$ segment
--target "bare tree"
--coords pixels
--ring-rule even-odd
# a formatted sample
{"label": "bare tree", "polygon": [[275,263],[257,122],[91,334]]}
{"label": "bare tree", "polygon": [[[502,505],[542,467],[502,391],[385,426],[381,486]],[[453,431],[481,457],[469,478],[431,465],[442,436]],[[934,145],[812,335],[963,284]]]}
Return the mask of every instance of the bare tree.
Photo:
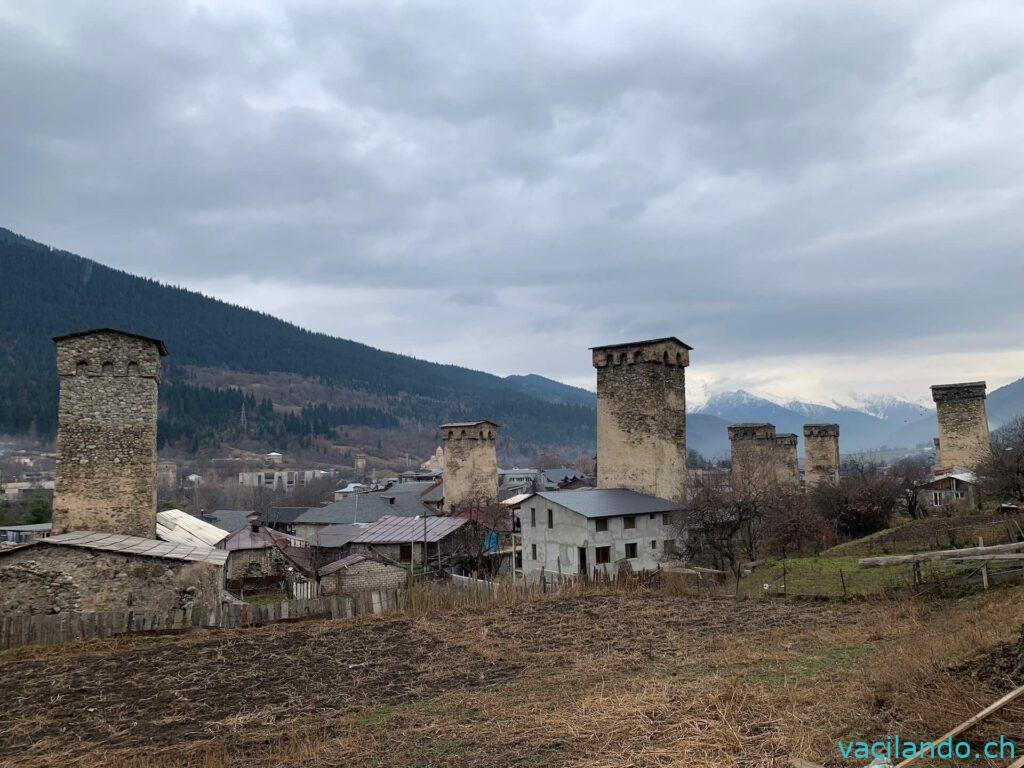
{"label": "bare tree", "polygon": [[932,469],[930,457],[924,454],[904,458],[893,465],[888,474],[894,483],[894,489],[898,497],[897,508],[914,520],[927,516],[927,510],[919,502],[921,486],[932,477]]}
{"label": "bare tree", "polygon": [[1024,502],[1024,416],[1018,416],[992,434],[992,453],[977,469],[984,493],[1000,501]]}
{"label": "bare tree", "polygon": [[875,464],[854,462],[846,466],[839,484],[822,484],[809,495],[810,502],[841,538],[858,538],[889,527],[893,515],[900,503],[900,487],[897,481]]}

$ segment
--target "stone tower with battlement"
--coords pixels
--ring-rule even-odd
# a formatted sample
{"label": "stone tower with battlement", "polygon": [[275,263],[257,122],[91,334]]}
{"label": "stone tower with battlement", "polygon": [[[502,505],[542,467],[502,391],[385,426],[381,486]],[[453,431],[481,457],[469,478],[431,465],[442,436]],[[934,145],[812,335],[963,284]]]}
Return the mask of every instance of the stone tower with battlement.
{"label": "stone tower with battlement", "polygon": [[931,386],[933,399],[936,404],[939,437],[937,467],[944,469],[956,467],[973,469],[987,457],[991,450],[989,428],[985,406],[986,382],[957,383]]}
{"label": "stone tower with battlement", "polygon": [[730,480],[733,490],[739,491],[773,483],[777,480],[778,448],[775,426],[769,423],[740,423],[728,426],[730,446],[731,465]]}
{"label": "stone tower with battlement", "polygon": [[811,491],[825,484],[838,484],[840,463],[839,444],[839,424],[808,424],[803,426],[805,463],[804,474],[804,490]]}
{"label": "stone tower with battlement", "polygon": [[798,457],[798,435],[791,433],[776,434],[775,441],[775,457],[777,477],[780,487],[792,491],[798,491],[800,484],[800,475]]}
{"label": "stone tower with battlement", "polygon": [[685,370],[688,365],[691,347],[673,336],[659,339],[596,347],[592,348],[592,362],[597,371],[597,488],[624,488],[682,503],[686,500],[686,423]]}
{"label": "stone tower with battlement", "polygon": [[156,534],[157,410],[162,357],[168,353],[161,341],[113,329],[99,329],[55,337],[58,376],[60,381],[53,520],[53,533],[86,530],[154,538]]}
{"label": "stone tower with battlement", "polygon": [[498,468],[496,447],[499,425],[489,421],[479,421],[442,424],[440,428],[443,442],[444,465],[443,476],[444,507],[446,511],[465,509],[477,509],[496,503],[498,499]]}

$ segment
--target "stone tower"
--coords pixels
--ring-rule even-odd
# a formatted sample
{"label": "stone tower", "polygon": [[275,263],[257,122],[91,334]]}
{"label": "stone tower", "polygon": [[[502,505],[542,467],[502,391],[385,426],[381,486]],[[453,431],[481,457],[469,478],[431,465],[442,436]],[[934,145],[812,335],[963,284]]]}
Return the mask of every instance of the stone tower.
{"label": "stone tower", "polygon": [[60,380],[55,487],[53,507],[53,533],[87,530],[153,538],[156,534],[157,408],[162,356],[168,354],[161,341],[113,329],[99,329],[55,337],[58,375]]}
{"label": "stone tower", "polygon": [[728,435],[730,443],[731,465],[730,481],[734,492],[775,483],[779,476],[779,449],[774,425],[767,423],[741,423],[728,426]]}
{"label": "stone tower", "polygon": [[686,456],[685,369],[688,365],[691,347],[674,337],[591,348],[592,362],[597,371],[597,418],[598,488],[624,488],[682,503],[686,497]]}
{"label": "stone tower", "polygon": [[946,469],[956,467],[973,469],[988,456],[991,450],[989,429],[985,406],[986,382],[971,382],[945,385],[935,385],[931,387],[933,399],[936,404],[939,436],[938,453],[938,466]]}
{"label": "stone tower", "polygon": [[824,484],[838,484],[840,463],[839,448],[839,424],[808,424],[803,426],[804,444],[805,470],[804,478],[806,491],[811,491]]}
{"label": "stone tower", "polygon": [[777,476],[780,486],[792,491],[798,490],[800,485],[800,476],[798,458],[798,436],[792,433],[776,434],[775,440],[776,466]]}
{"label": "stone tower", "polygon": [[441,428],[445,461],[443,477],[444,506],[446,511],[469,507],[477,508],[496,503],[498,499],[498,468],[496,447],[499,425],[487,420],[481,421],[441,424]]}

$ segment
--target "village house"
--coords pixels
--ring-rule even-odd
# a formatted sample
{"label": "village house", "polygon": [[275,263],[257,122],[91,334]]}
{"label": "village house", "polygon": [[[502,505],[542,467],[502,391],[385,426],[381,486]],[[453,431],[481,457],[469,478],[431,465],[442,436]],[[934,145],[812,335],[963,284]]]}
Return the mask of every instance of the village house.
{"label": "village house", "polygon": [[430,516],[417,518],[408,517],[384,516],[368,527],[348,545],[350,554],[362,554],[389,564],[401,564],[407,567],[424,564],[424,554],[428,566],[432,567],[439,563],[442,569],[450,569],[479,554],[479,547],[468,529],[477,527],[465,517]]}
{"label": "village house", "polygon": [[392,590],[405,588],[408,582],[408,571],[399,565],[382,562],[360,554],[352,554],[325,565],[319,572],[320,595],[347,595],[354,596],[366,592]]}
{"label": "village house", "polygon": [[520,502],[519,513],[523,573],[528,582],[537,580],[542,570],[548,574],[593,576],[596,571],[609,576],[614,574],[620,563],[626,563],[634,571],[656,569],[667,546],[675,539],[674,514],[681,510],[680,503],[626,489],[586,489],[539,492]]}
{"label": "village house", "polygon": [[957,511],[975,510],[979,508],[980,497],[977,478],[972,472],[958,468],[940,472],[920,486],[918,497],[920,508],[935,513],[944,513],[951,514]]}

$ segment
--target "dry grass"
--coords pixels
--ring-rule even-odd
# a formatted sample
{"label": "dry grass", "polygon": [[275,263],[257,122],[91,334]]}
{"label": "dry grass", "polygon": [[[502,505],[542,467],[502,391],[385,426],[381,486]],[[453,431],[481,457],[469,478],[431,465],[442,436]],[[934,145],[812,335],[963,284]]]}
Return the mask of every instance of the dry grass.
{"label": "dry grass", "polygon": [[[200,636],[126,639],[53,650],[20,651],[0,657],[0,692],[6,703],[0,730],[0,761],[5,765],[115,766],[119,768],[266,766],[321,768],[328,766],[638,766],[784,766],[791,755],[816,758],[837,766],[835,738],[901,732],[909,739],[935,736],[999,693],[951,668],[1014,634],[1024,615],[1024,589],[1000,590],[963,602],[903,602],[738,601],[608,589],[575,595],[547,596],[510,604],[214,633]],[[994,728],[1020,734],[1024,713],[1013,709]]]}

